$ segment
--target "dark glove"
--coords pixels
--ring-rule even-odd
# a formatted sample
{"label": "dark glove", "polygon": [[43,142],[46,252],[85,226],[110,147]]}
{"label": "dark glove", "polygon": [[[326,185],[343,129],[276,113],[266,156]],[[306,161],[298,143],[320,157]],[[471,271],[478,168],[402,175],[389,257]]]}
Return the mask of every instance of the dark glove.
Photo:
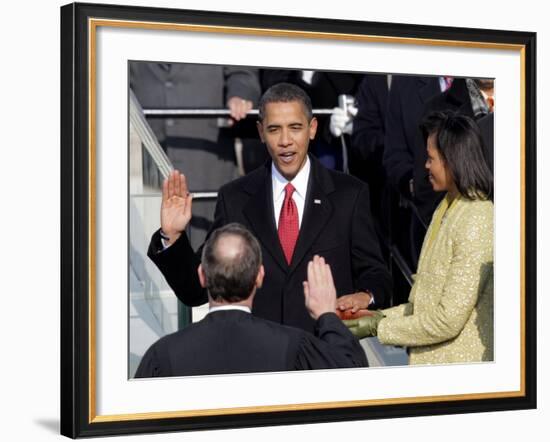
{"label": "dark glove", "polygon": [[377,332],[378,324],[385,316],[381,311],[373,311],[371,316],[365,316],[358,319],[348,320],[344,320],[343,322],[353,335],[360,339],[367,337],[376,336]]}

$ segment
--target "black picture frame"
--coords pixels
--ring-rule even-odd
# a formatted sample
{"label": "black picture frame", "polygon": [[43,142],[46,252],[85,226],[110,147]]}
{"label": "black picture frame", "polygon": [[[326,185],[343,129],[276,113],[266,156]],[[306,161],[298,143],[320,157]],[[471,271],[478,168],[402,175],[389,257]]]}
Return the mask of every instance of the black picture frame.
{"label": "black picture frame", "polygon": [[[458,28],[275,16],[74,3],[61,7],[61,434],[72,438],[137,433],[229,428],[447,414],[536,408],[536,90],[536,33]],[[523,147],[524,151],[523,190],[523,278],[521,282],[524,295],[522,325],[522,387],[520,392],[463,400],[448,400],[326,408],[179,417],[150,417],[97,420],[95,414],[94,383],[92,366],[94,361],[93,336],[94,305],[90,298],[93,288],[94,244],[89,235],[94,213],[90,201],[95,198],[90,179],[91,169],[89,146],[94,134],[89,125],[90,113],[89,42],[89,22],[90,18],[99,19],[157,23],[176,23],[318,33],[365,35],[417,41],[421,40],[504,45],[512,45],[521,51],[523,59]]]}

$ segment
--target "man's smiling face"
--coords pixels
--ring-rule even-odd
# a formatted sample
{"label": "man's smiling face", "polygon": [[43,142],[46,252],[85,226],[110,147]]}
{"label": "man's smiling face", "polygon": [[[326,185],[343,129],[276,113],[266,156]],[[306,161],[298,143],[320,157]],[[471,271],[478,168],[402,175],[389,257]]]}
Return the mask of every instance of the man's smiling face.
{"label": "man's smiling face", "polygon": [[258,129],[261,140],[266,144],[269,153],[276,168],[287,180],[291,181],[305,164],[310,140],[314,139],[317,128],[317,121],[315,117],[308,121],[304,107],[300,101],[291,101],[287,102],[271,102],[266,104],[264,120],[258,123]]}

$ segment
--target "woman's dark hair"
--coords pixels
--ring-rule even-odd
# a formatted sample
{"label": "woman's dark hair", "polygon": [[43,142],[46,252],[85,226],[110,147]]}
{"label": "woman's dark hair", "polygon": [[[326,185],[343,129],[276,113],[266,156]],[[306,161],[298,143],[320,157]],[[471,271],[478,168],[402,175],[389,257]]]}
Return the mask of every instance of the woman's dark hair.
{"label": "woman's dark hair", "polygon": [[460,195],[468,199],[479,199],[492,198],[493,188],[493,176],[487,164],[484,154],[483,140],[477,123],[469,117],[452,111],[438,111],[428,114],[421,124],[421,128],[425,143],[430,135],[435,134],[436,146],[451,174]]}

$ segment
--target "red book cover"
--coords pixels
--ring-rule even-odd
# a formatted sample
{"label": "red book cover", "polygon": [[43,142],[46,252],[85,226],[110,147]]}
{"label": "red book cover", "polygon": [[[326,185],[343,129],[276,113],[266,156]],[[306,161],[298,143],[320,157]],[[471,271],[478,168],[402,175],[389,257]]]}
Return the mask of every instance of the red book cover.
{"label": "red book cover", "polygon": [[337,308],[336,313],[340,319],[345,320],[356,319],[360,318],[364,316],[372,316],[373,312],[367,309],[361,309],[357,311],[354,313],[351,312],[351,309],[342,311],[338,309]]}

